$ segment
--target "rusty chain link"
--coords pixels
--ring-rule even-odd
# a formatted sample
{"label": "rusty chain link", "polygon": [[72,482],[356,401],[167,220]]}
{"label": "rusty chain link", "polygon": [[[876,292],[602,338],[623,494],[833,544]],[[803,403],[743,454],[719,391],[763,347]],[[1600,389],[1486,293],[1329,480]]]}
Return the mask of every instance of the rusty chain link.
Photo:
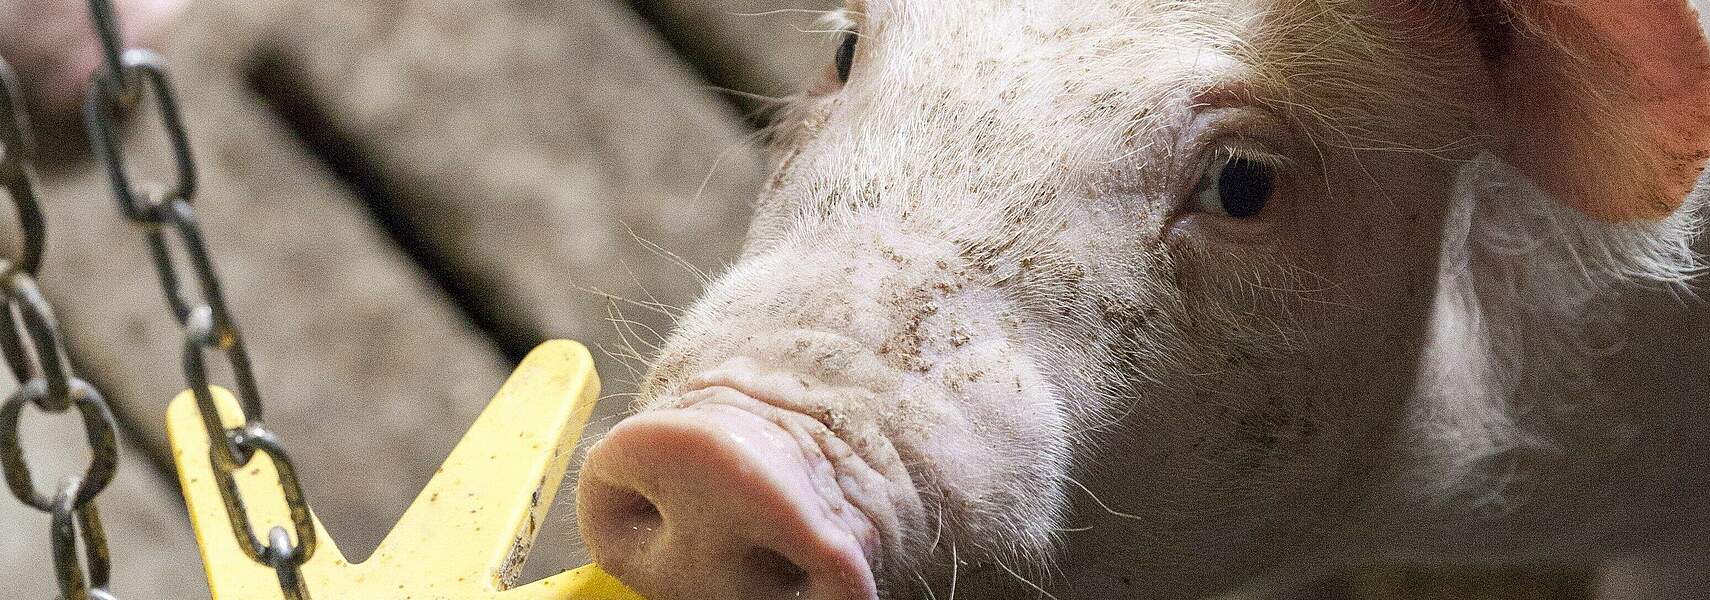
{"label": "rusty chain link", "polygon": [[[169,307],[184,333],[183,370],[209,436],[212,469],[235,536],[247,557],[275,570],[286,600],[308,600],[300,569],[316,551],[316,534],[295,467],[280,443],[263,423],[262,404],[240,330],[229,311],[192,204],[196,191],[196,167],[165,62],[147,49],[124,49],[117,21],[109,0],[89,0],[89,7],[106,64],[92,76],[85,91],[84,120],[95,156],[104,164],[121,213],[144,232]],[[154,97],[159,121],[166,134],[175,166],[175,180],[171,188],[137,189],[125,166],[123,149],[116,139],[114,121],[134,109],[146,96]],[[258,538],[233,474],[259,455],[266,455],[275,467],[292,528],[274,525],[265,540]],[[237,428],[225,428],[216,406],[206,367],[206,352],[224,353],[234,379],[236,395],[246,420]],[[200,294],[199,300],[187,296],[169,237],[176,239]]]}
{"label": "rusty chain link", "polygon": [[[309,600],[300,569],[315,554],[316,534],[294,466],[276,437],[263,425],[261,400],[241,334],[230,313],[192,205],[196,190],[196,167],[165,62],[147,49],[125,49],[110,0],[87,0],[104,62],[85,87],[84,124],[96,157],[104,165],[122,214],[143,231],[168,304],[184,333],[183,371],[209,436],[212,467],[234,533],[247,557],[274,570],[286,600]],[[109,590],[110,564],[106,538],[94,500],[113,478],[118,460],[112,413],[99,391],[71,373],[53,312],[35,280],[45,242],[45,226],[36,192],[31,133],[20,90],[11,67],[0,58],[0,184],[10,195],[23,238],[17,257],[0,257],[0,293],[6,305],[0,312],[0,351],[20,386],[0,407],[0,466],[9,489],[22,502],[51,516],[52,557],[62,600],[116,600]],[[51,496],[37,490],[18,435],[18,426],[26,404],[54,414],[77,409],[91,450],[91,461],[83,474],[66,477]],[[137,187],[126,169],[114,123],[152,96],[175,163],[175,182],[171,188]],[[266,540],[258,539],[233,474],[259,455],[267,456],[275,467],[291,524],[271,526]],[[214,399],[205,362],[208,351],[223,353],[229,363],[245,422],[232,429],[223,424]],[[176,239],[200,294],[198,298],[187,297],[170,238]]]}
{"label": "rusty chain link", "polygon": [[[116,600],[108,590],[110,575],[109,549],[94,500],[114,477],[118,458],[113,416],[98,390],[72,373],[53,312],[35,280],[44,248],[46,232],[35,184],[32,162],[34,150],[29,125],[16,77],[9,64],[0,58],[0,184],[9,194],[23,238],[18,257],[0,257],[0,292],[6,305],[0,311],[0,350],[19,387],[0,407],[0,469],[12,494],[28,506],[51,515],[50,538],[55,576],[62,600]],[[90,450],[90,462],[82,474],[64,477],[50,496],[39,491],[21,445],[19,427],[26,404],[48,413],[78,412]]]}

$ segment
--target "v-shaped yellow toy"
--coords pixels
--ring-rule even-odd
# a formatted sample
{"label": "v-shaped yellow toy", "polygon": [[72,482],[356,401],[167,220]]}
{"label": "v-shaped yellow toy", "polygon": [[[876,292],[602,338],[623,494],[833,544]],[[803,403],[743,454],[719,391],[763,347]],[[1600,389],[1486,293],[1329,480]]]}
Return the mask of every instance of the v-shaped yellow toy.
{"label": "v-shaped yellow toy", "polygon": [[[512,587],[554,497],[597,397],[599,384],[587,349],[572,341],[550,341],[532,351],[504,385],[374,554],[361,564],[348,563],[316,519],[318,550],[301,571],[313,600],[642,600],[593,564],[519,587]],[[246,558],[235,539],[211,470],[208,439],[192,396],[187,390],[170,405],[168,427],[178,471],[214,600],[267,600],[283,598],[275,572]],[[290,522],[271,459],[259,454],[235,475],[260,539],[267,539],[262,527]],[[222,419],[230,427],[244,422],[239,408],[229,391],[214,388]]]}

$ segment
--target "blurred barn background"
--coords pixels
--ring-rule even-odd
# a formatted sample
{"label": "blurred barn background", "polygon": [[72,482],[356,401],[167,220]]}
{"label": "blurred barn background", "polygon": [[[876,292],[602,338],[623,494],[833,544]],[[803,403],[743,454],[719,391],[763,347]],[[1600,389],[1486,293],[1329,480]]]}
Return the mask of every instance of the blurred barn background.
{"label": "blurred barn background", "polygon": [[[608,397],[593,429],[604,429],[624,406],[642,355],[670,325],[670,309],[694,298],[704,272],[716,272],[737,248],[762,168],[758,150],[771,96],[785,96],[831,61],[833,37],[817,30],[818,12],[838,4],[831,0],[194,0],[157,47],[173,66],[203,176],[199,208],[253,356],[272,424],[302,466],[311,502],[349,557],[362,557],[376,545],[519,358],[541,339],[571,337],[595,348]],[[98,166],[88,159],[73,123],[49,124],[42,174],[51,241],[42,280],[57,308],[81,373],[108,393],[122,421],[126,452],[119,479],[100,501],[113,545],[116,592],[126,599],[206,598],[196,551],[174,484],[162,424],[166,402],[180,390],[179,335],[164,305],[140,235],[120,220]],[[1591,581],[1586,573],[1479,573],[1383,569],[1350,574],[1306,592],[1319,598],[1581,598]],[[0,496],[0,598],[52,599],[46,517]],[[82,465],[84,449],[71,418],[31,417],[25,441],[39,472],[61,474]],[[562,499],[526,571],[530,579],[581,564],[570,506]],[[164,148],[152,123],[140,122],[125,131],[127,149]],[[132,150],[140,170],[162,174],[166,155]]]}

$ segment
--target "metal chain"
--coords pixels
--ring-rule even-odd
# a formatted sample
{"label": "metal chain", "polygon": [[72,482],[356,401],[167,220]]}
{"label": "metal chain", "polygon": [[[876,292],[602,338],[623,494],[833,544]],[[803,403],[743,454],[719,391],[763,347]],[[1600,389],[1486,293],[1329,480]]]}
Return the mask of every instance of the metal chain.
{"label": "metal chain", "polygon": [[[104,67],[92,76],[85,92],[84,123],[96,157],[104,164],[122,214],[145,233],[168,305],[184,333],[183,369],[210,439],[212,468],[235,536],[248,558],[275,569],[286,600],[308,600],[300,569],[316,552],[316,534],[294,465],[276,437],[264,426],[262,404],[240,331],[229,310],[192,205],[197,190],[196,167],[166,65],[157,55],[145,49],[125,49],[110,0],[89,0],[90,11],[105,59]],[[175,183],[165,190],[136,188],[126,168],[122,149],[116,138],[114,122],[137,106],[145,96],[153,96],[175,165]],[[272,526],[266,540],[258,539],[233,474],[259,454],[268,456],[274,464],[292,527]],[[235,428],[225,427],[217,410],[204,360],[208,351],[224,354],[232,372],[238,400],[247,421]],[[187,296],[169,237],[176,239],[201,295],[198,299]]]}
{"label": "metal chain", "polygon": [[[115,600],[108,590],[110,575],[109,550],[94,500],[113,479],[118,460],[112,413],[98,391],[71,371],[53,312],[35,280],[44,248],[46,231],[37,195],[32,163],[34,150],[28,121],[14,71],[0,58],[0,184],[10,196],[23,237],[18,257],[0,257],[0,292],[6,305],[0,311],[0,350],[20,387],[0,406],[0,469],[12,494],[27,505],[51,515],[52,558],[61,600]],[[27,404],[47,413],[61,413],[74,408],[80,415],[92,458],[82,474],[65,477],[50,496],[39,492],[22,449],[18,426]],[[77,556],[81,544],[83,561]]]}

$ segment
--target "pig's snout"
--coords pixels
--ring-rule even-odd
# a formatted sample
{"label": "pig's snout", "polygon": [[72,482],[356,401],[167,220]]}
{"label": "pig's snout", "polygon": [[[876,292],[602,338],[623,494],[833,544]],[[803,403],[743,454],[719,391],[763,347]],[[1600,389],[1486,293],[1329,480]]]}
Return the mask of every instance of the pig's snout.
{"label": "pig's snout", "polygon": [[650,600],[703,599],[754,599],[872,600],[878,595],[867,553],[875,541],[871,523],[842,497],[832,465],[811,439],[803,439],[798,428],[788,427],[746,408],[760,404],[733,389],[721,388],[712,393],[732,400],[700,402],[687,407],[643,412],[620,423],[589,454],[578,485],[579,520],[585,541],[596,563]]}

